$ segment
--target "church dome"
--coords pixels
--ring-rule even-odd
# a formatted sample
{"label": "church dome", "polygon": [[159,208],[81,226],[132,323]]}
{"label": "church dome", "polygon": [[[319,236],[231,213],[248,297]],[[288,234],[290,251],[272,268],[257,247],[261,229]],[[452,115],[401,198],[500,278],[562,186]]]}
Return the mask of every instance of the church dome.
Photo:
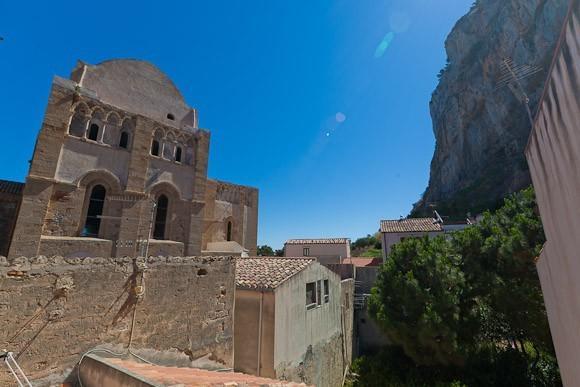
{"label": "church dome", "polygon": [[180,92],[171,79],[154,65],[145,61],[130,59],[115,59],[102,62],[96,65],[91,65],[80,62],[73,71],[71,79],[79,83],[81,87],[88,89],[95,92],[99,100],[127,111],[139,114],[170,125],[180,127],[194,127],[194,118],[195,114],[192,108],[188,106]]}

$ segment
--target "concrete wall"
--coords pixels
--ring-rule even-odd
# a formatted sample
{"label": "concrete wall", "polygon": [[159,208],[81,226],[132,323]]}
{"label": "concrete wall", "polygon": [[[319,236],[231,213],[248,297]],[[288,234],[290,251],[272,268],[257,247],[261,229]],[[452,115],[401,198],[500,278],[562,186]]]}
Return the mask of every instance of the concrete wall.
{"label": "concrete wall", "polygon": [[580,1],[573,0],[560,47],[553,64],[526,151],[526,155],[547,240],[537,265],[553,340],[564,385],[571,386],[579,384],[580,376],[580,284],[578,278],[580,274],[580,204],[580,132],[579,128],[580,118]]}
{"label": "concrete wall", "polygon": [[350,257],[350,246],[348,243],[338,244],[323,243],[319,244],[285,244],[284,249],[284,253],[285,257],[300,257],[304,256],[303,248],[309,248],[309,256],[317,258],[320,263],[325,264],[338,264],[343,262],[341,258]]}
{"label": "concrete wall", "polygon": [[344,338],[344,347],[345,363],[352,364],[354,345],[354,305],[355,283],[354,279],[346,279],[341,281],[342,316],[342,321],[341,321]]}
{"label": "concrete wall", "polygon": [[234,336],[235,342],[234,369],[241,372],[261,376],[276,378],[274,367],[274,335],[275,313],[275,302],[274,293],[270,291],[254,291],[237,289],[235,297],[236,301],[235,311]]}
{"label": "concrete wall", "polygon": [[[274,364],[277,377],[314,384],[320,387],[340,385],[344,368],[343,347],[343,338],[341,326],[342,291],[340,277],[317,262],[314,262],[304,270],[286,281],[275,290],[276,304],[275,329]],[[329,279],[330,291],[329,302],[312,309],[306,310],[306,283]]]}
{"label": "concrete wall", "polygon": [[[39,257],[32,259],[19,258],[9,262],[3,256],[0,260],[0,346],[18,354],[18,361],[27,375],[34,380],[41,380],[38,385],[62,381],[64,374],[68,373],[84,352],[98,345],[105,345],[117,351],[125,351],[129,342],[133,312],[136,304],[135,324],[132,346],[134,351],[156,363],[187,366],[194,360],[205,356],[225,367],[233,367],[233,316],[235,263],[228,257],[151,258],[134,262],[127,258],[122,259]],[[144,296],[136,303],[135,286],[144,286]],[[12,381],[8,374],[1,373],[0,386]]]}
{"label": "concrete wall", "polygon": [[438,235],[442,235],[445,233],[442,231],[438,231],[436,232],[415,232],[393,233],[382,233],[382,246],[383,260],[385,260],[388,255],[391,251],[393,245],[401,241],[402,238],[421,238],[427,235],[432,238]]}

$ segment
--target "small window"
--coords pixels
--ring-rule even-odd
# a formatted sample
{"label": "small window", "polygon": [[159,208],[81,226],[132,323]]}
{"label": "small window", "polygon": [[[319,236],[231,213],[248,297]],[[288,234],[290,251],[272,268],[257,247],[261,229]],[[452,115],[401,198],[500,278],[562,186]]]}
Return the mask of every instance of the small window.
{"label": "small window", "polygon": [[90,195],[85,224],[81,232],[81,236],[88,237],[93,237],[97,238],[99,235],[100,228],[106,194],[106,189],[101,185],[97,185],[93,187]]}
{"label": "small window", "polygon": [[161,195],[157,200],[155,220],[153,235],[153,238],[159,240],[164,240],[165,238],[166,224],[168,208],[168,199],[166,195]]}
{"label": "small window", "polygon": [[227,241],[231,241],[232,239],[232,222],[230,221],[228,221],[227,226],[227,230],[226,239]]}
{"label": "small window", "polygon": [[89,130],[88,137],[89,140],[97,141],[99,132],[99,125],[95,123],[91,123]]}
{"label": "small window", "polygon": [[155,156],[159,156],[159,152],[160,144],[158,140],[154,139],[153,141],[152,139],[151,154]]}
{"label": "small window", "polygon": [[310,253],[309,247],[304,247],[303,250],[303,256],[307,257],[308,255],[309,257]]}
{"label": "small window", "polygon": [[306,308],[309,309],[315,308],[317,303],[316,300],[316,282],[311,282],[306,284]]}
{"label": "small window", "polygon": [[320,281],[317,281],[317,304],[319,307],[322,303],[322,299],[321,294],[322,288],[321,283],[322,281],[318,280]]}
{"label": "small window", "polygon": [[324,280],[324,303],[328,303],[329,301],[329,280]]}
{"label": "small window", "polygon": [[175,116],[173,114],[169,113],[168,112],[167,117],[169,120],[175,120]]}
{"label": "small window", "polygon": [[119,143],[119,147],[126,149],[128,148],[129,138],[129,134],[126,132],[122,132],[120,138]]}
{"label": "small window", "polygon": [[176,150],[175,157],[175,161],[177,162],[181,162],[182,160],[182,151],[181,147],[177,147]]}

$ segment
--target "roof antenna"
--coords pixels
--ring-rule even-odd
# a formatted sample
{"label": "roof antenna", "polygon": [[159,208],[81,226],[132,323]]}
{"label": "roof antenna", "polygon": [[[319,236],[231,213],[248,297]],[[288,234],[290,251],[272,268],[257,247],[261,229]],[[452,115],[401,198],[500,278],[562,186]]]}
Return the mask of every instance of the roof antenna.
{"label": "roof antenna", "polygon": [[525,106],[530,124],[533,127],[533,118],[529,104],[530,100],[523,87],[521,84],[520,80],[530,77],[542,71],[542,67],[533,66],[526,64],[520,65],[516,65],[511,58],[506,57],[502,60],[501,67],[501,74],[498,80],[495,90],[498,90],[506,85],[512,92]]}
{"label": "roof antenna", "polygon": [[442,218],[438,212],[436,211],[438,210],[434,210],[435,220],[434,224],[435,223],[443,224],[444,222]]}

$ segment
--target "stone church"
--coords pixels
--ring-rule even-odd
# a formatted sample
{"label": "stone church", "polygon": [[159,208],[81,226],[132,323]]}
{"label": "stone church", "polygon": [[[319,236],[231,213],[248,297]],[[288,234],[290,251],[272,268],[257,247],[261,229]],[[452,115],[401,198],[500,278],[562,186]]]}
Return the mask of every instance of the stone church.
{"label": "stone church", "polygon": [[68,79],[54,78],[44,119],[36,144],[25,184],[0,180],[0,255],[17,256],[58,255],[66,257],[112,257],[144,255],[256,255],[257,238],[258,189],[208,179],[207,173],[210,132],[198,127],[198,112],[186,104],[179,90],[167,76],[152,64],[137,60],[111,60],[95,65],[79,62]]}

